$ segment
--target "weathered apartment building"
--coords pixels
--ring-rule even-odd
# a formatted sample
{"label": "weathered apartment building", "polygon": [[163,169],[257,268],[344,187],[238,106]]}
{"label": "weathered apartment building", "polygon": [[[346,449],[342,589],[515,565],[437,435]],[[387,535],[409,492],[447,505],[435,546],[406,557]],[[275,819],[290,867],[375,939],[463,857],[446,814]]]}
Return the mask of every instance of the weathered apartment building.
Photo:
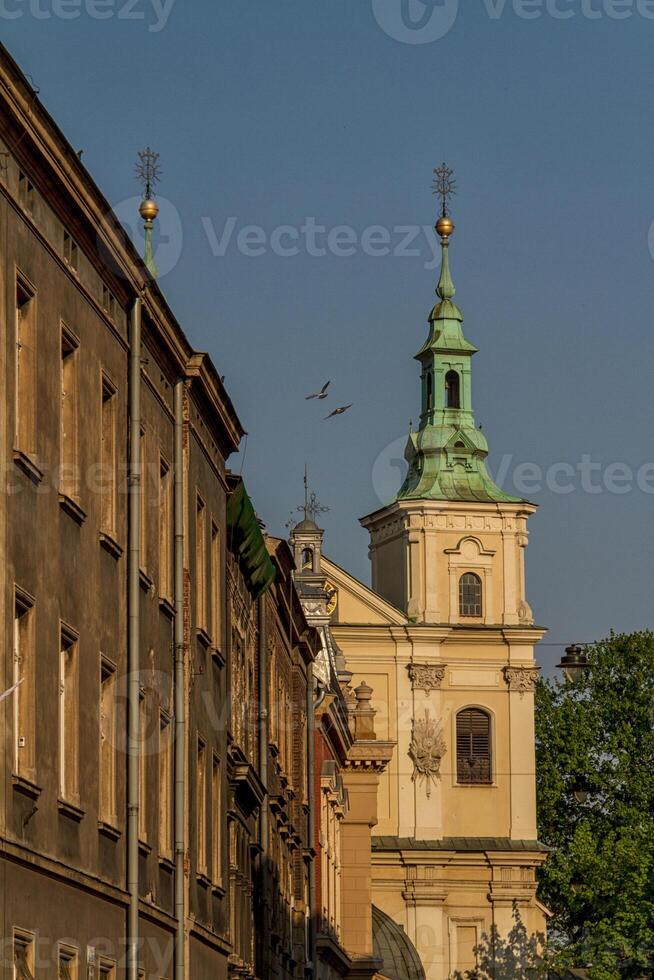
{"label": "weathered apartment building", "polygon": [[382,965],[373,955],[370,904],[370,831],[375,822],[377,778],[393,746],[375,744],[368,690],[351,691],[328,634],[324,583],[295,587],[296,562],[286,542],[264,534],[244,485],[225,466],[244,430],[210,356],[193,350],[151,274],[112,214],[111,208],[7,51],[0,46],[0,372],[3,406],[0,447],[6,491],[0,498],[0,599],[2,616],[0,729],[2,744],[0,807],[0,886],[3,947],[0,977],[78,980],[353,977],[372,978]]}

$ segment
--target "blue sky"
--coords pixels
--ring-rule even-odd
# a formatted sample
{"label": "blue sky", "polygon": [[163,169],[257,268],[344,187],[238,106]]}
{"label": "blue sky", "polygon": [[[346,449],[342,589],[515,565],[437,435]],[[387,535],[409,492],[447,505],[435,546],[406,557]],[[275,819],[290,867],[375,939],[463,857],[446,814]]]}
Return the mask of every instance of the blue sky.
{"label": "blue sky", "polygon": [[[412,357],[423,342],[437,276],[425,227],[434,224],[431,169],[445,159],[458,171],[451,262],[467,336],[480,350],[474,361],[473,404],[491,446],[490,468],[506,471],[505,488],[530,476],[528,496],[540,505],[527,554],[528,594],[538,621],[550,627],[549,642],[594,639],[611,629],[628,630],[652,626],[654,471],[652,397],[654,260],[651,96],[654,71],[654,3],[644,0],[281,0],[9,0],[0,0],[1,36],[121,216],[131,213],[136,152],[148,143],[160,151],[163,170],[160,260],[163,290],[196,347],[210,351],[249,433],[243,473],[263,519],[278,534],[302,496],[303,464],[329,513],[323,517],[330,556],[364,579],[368,576],[367,537],[356,521],[399,485],[398,448],[418,410],[418,366]],[[304,396],[332,378],[332,395],[324,402],[305,402]],[[353,401],[352,411],[325,423],[328,409]],[[549,668],[560,651],[543,646],[540,660]],[[306,225],[324,227],[313,242]]]}

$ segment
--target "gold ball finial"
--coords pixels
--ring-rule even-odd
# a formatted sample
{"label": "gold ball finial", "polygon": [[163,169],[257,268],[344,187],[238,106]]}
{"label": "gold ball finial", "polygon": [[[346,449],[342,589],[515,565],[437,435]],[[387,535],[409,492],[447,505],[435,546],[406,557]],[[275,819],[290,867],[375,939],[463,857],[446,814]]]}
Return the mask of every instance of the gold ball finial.
{"label": "gold ball finial", "polygon": [[157,216],[159,212],[159,208],[155,200],[148,198],[143,200],[139,208],[139,212],[142,218],[146,221],[153,221]]}
{"label": "gold ball finial", "polygon": [[452,235],[455,229],[454,223],[450,217],[446,216],[442,216],[436,223],[435,228],[440,237],[447,239]]}

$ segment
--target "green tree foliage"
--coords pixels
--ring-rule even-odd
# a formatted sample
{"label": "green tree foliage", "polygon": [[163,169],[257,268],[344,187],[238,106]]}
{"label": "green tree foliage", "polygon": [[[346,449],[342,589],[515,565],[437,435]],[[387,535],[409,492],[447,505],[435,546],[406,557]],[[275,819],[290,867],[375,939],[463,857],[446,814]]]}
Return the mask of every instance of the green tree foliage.
{"label": "green tree foliage", "polygon": [[478,967],[469,971],[457,971],[452,974],[452,980],[532,980],[548,975],[547,959],[544,955],[545,935],[529,933],[523,922],[518,906],[514,904],[512,916],[514,923],[508,935],[501,936],[496,926],[492,927],[490,933],[484,933],[475,949]]}
{"label": "green tree foliage", "polygon": [[590,666],[577,687],[569,682],[540,682],[536,698],[539,837],[552,850],[540,876],[540,897],[553,913],[549,926],[550,944],[558,952],[557,963],[586,968],[592,980],[654,976],[654,633],[644,632],[631,635],[613,635],[587,649]]}

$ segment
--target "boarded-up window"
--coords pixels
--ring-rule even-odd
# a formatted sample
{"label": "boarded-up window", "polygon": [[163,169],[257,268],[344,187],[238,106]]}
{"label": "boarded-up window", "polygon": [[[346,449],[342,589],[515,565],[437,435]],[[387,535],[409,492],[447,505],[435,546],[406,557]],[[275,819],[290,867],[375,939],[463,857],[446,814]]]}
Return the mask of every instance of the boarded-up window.
{"label": "boarded-up window", "polygon": [[475,948],[477,944],[477,929],[475,925],[457,925],[457,967],[459,973],[465,974],[469,971],[474,971],[477,966],[477,958]]}
{"label": "boarded-up window", "polygon": [[473,708],[469,708],[458,713],[456,720],[457,755],[457,778],[459,783],[472,784],[488,784],[492,781],[490,717],[484,710]]}

